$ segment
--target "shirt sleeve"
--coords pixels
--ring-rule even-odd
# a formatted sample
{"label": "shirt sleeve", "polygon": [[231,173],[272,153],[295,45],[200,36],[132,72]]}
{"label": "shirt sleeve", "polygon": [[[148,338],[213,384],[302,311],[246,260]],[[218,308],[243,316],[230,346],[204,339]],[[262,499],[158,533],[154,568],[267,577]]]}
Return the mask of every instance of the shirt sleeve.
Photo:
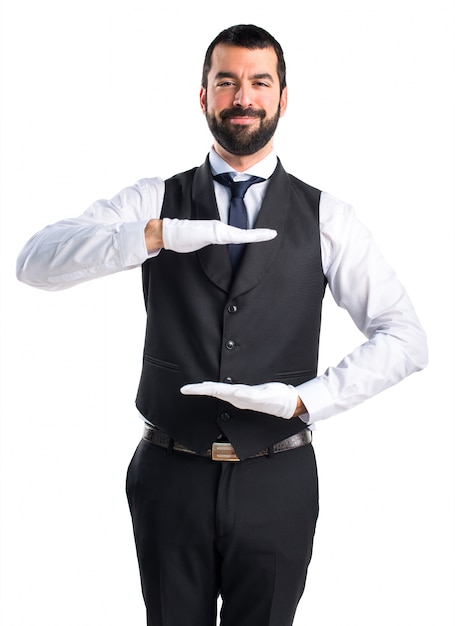
{"label": "shirt sleeve", "polygon": [[321,375],[297,387],[298,392],[308,411],[301,419],[310,425],[353,407],[398,382],[408,375],[425,367],[427,360],[427,348],[426,337],[408,295],[392,269],[376,246],[369,231],[357,218],[352,207],[340,202],[328,194],[322,192],[320,207],[321,246],[324,270],[330,289],[337,304],[347,310],[358,328],[368,340],[358,347],[337,365],[329,368]]}
{"label": "shirt sleeve", "polygon": [[79,217],[60,221],[43,229],[31,238],[20,253],[17,262],[17,275],[18,279],[32,286],[50,291],[65,289],[89,280],[139,266],[152,255],[146,251],[144,231],[147,221],[160,217],[164,195],[164,181],[158,177],[138,181],[135,185],[125,188],[110,200],[99,200],[94,203]]}

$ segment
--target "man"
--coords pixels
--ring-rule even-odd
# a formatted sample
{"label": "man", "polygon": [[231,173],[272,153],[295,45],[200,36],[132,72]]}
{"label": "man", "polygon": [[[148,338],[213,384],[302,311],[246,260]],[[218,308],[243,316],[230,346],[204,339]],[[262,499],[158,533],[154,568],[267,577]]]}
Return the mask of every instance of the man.
{"label": "man", "polygon": [[[290,626],[304,588],[318,512],[318,485],[311,435],[313,423],[350,408],[426,365],[426,338],[405,291],[377,249],[366,229],[358,222],[351,207],[287,174],[273,151],[273,134],[287,104],[285,65],[281,47],[269,33],[255,26],[239,25],[221,32],[207,50],[199,100],[215,142],[204,165],[164,181],[158,178],[141,180],[109,201],[96,201],[82,216],[47,227],[27,243],[18,260],[18,278],[43,289],[60,289],[131,267],[142,266],[147,323],[142,374],[136,402],[145,423],[144,434],[128,469],[127,488],[149,626],[214,626],[217,597],[222,594],[222,626]],[[338,365],[317,376],[317,360],[322,299],[327,282],[338,304],[347,309],[368,340]]]}

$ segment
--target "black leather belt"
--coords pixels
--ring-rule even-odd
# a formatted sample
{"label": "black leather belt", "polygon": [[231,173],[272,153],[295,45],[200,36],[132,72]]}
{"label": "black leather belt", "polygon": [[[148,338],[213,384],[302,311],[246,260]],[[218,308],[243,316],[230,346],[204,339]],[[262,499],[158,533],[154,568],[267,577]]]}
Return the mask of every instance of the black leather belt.
{"label": "black leather belt", "polygon": [[[145,423],[143,438],[153,444],[163,448],[169,448],[176,451],[195,455],[210,458],[215,461],[240,461],[233,447],[229,442],[214,442],[209,450],[199,453],[188,448],[182,444],[176,441],[172,442],[171,438],[163,432],[158,429]],[[272,453],[279,453],[306,445],[312,441],[312,433],[308,428],[273,445],[271,450],[267,448],[247,458],[253,458],[270,455]]]}

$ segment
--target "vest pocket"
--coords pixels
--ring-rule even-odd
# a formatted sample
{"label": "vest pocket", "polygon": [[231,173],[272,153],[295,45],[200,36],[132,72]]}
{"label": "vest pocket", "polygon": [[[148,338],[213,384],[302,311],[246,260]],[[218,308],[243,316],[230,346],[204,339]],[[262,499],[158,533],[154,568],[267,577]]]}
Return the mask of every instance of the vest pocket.
{"label": "vest pocket", "polygon": [[167,369],[178,371],[181,369],[181,366],[177,364],[159,359],[155,357],[148,355],[144,355],[144,361],[145,361],[155,366],[161,367]]}
{"label": "vest pocket", "polygon": [[275,372],[273,379],[274,381],[286,383],[286,384],[297,385],[301,384],[317,376],[314,370],[309,369],[307,370],[290,371],[282,372]]}

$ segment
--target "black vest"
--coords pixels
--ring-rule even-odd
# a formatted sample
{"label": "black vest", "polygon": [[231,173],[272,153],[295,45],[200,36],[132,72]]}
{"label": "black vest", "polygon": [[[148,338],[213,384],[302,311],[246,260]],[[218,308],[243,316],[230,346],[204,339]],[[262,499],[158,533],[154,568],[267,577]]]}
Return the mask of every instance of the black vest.
{"label": "black vest", "polygon": [[[208,397],[184,396],[178,391],[183,384],[212,380],[254,385],[276,380],[294,386],[316,377],[322,300],[326,283],[321,264],[319,217],[320,192],[286,173],[279,162],[272,176],[255,227],[275,228],[279,234],[274,240],[247,245],[239,270],[233,279],[226,246],[212,245],[193,253],[181,254],[166,250],[143,264],[143,282],[147,321],[143,367],[137,398],[137,406],[141,414],[176,440],[197,451],[205,451],[223,432],[233,445],[240,458],[244,458],[303,429],[299,417],[286,420],[258,412],[235,409],[232,405]],[[204,165],[166,180],[162,216],[183,219],[219,219],[210,167],[208,158]]]}

